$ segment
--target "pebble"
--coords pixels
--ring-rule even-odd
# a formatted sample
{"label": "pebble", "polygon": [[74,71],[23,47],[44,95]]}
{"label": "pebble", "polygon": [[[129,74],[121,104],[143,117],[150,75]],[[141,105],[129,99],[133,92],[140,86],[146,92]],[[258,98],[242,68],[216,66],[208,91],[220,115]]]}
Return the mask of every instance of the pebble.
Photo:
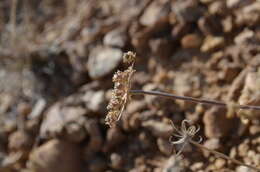
{"label": "pebble", "polygon": [[83,166],[80,156],[80,149],[75,144],[60,140],[54,139],[45,143],[39,147],[34,150],[30,156],[28,166],[28,168],[32,170],[32,171],[43,172],[68,172],[81,171],[82,169],[82,164]]}
{"label": "pebble", "polygon": [[218,138],[226,136],[230,134],[229,130],[233,127],[233,123],[232,119],[228,119],[226,116],[226,110],[218,107],[213,107],[206,111],[203,118],[204,125],[205,123],[205,135],[209,138]]}
{"label": "pebble", "polygon": [[112,153],[110,156],[111,164],[112,168],[117,169],[118,169],[122,168],[123,162],[123,157],[120,155],[116,153]]}
{"label": "pebble", "polygon": [[201,47],[201,51],[204,52],[214,51],[215,50],[222,47],[225,43],[225,41],[223,37],[211,36],[207,36],[204,40],[204,41]]}
{"label": "pebble", "polygon": [[87,67],[89,75],[92,79],[99,79],[111,73],[119,64],[122,59],[122,56],[123,54],[121,50],[116,48],[106,47],[102,47],[101,46],[94,48],[90,53],[89,58],[87,63]]}
{"label": "pebble", "polygon": [[160,151],[164,154],[168,156],[172,154],[172,150],[173,148],[168,139],[166,140],[167,139],[158,138],[157,140],[157,144]]}
{"label": "pebble", "polygon": [[127,39],[127,35],[124,30],[120,29],[115,29],[107,33],[104,37],[103,41],[105,45],[114,47],[123,48],[126,44]]}
{"label": "pebble", "polygon": [[106,105],[105,92],[102,90],[96,91],[88,90],[90,91],[86,91],[86,92],[82,97],[82,99],[84,103],[88,110],[95,113],[102,114],[106,113]]}
{"label": "pebble", "polygon": [[151,131],[152,134],[156,137],[161,137],[167,139],[170,137],[173,131],[173,129],[171,125],[169,124],[164,123],[159,121],[153,120],[147,120],[148,121],[144,121],[142,124],[143,127]]}
{"label": "pebble", "polygon": [[197,34],[188,34],[184,36],[181,41],[181,44],[183,48],[199,48],[202,42],[202,41],[201,37]]}

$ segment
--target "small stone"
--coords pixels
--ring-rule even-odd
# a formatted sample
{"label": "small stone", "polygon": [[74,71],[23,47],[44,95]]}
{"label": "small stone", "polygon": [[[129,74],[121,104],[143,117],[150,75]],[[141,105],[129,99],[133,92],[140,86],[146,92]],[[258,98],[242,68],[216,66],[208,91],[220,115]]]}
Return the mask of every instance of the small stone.
{"label": "small stone", "polygon": [[34,106],[31,112],[28,116],[29,119],[38,119],[42,114],[42,113],[46,107],[47,102],[43,99],[39,99]]}
{"label": "small stone", "polygon": [[251,127],[250,125],[249,131],[251,135],[257,135],[255,134],[260,133],[260,126],[258,125],[252,125]]}
{"label": "small stone", "polygon": [[192,22],[196,21],[200,16],[202,14],[203,10],[198,4],[198,1],[188,0],[186,1],[177,1],[174,3],[172,3],[172,10],[176,15],[178,20],[183,23]]}
{"label": "small stone", "polygon": [[171,156],[166,162],[163,166],[162,168],[162,172],[182,172],[187,170],[184,166],[185,164],[183,160],[180,156]]}
{"label": "small stone", "polygon": [[112,128],[111,128],[107,131],[106,142],[104,146],[104,152],[110,151],[113,148],[118,144],[124,140],[125,136],[119,128],[115,127],[114,127]]}
{"label": "small stone", "polygon": [[237,44],[247,43],[254,38],[254,32],[252,30],[246,29],[245,30],[241,32],[234,38],[234,42]]}
{"label": "small stone", "polygon": [[192,171],[197,171],[202,169],[204,165],[204,163],[202,162],[197,162],[193,164],[192,164],[190,168],[191,168]]}
{"label": "small stone", "polygon": [[142,124],[143,127],[146,128],[151,131],[154,136],[157,137],[161,137],[167,139],[170,137],[173,131],[173,129],[171,125],[169,124],[164,123],[159,121],[153,120],[147,120],[149,121],[144,121]]}
{"label": "small stone", "polygon": [[31,148],[33,144],[33,137],[27,133],[23,131],[17,131],[13,133],[9,136],[9,141],[8,146],[11,151],[29,151]]}
{"label": "small stone", "polygon": [[244,166],[240,166],[236,168],[236,172],[254,172],[254,170]]}
{"label": "small stone", "polygon": [[195,34],[190,34],[186,35],[182,38],[181,43],[183,48],[199,48],[202,42],[202,40],[199,35]]}
{"label": "small stone", "polygon": [[[220,144],[220,140],[215,138],[207,140],[204,144],[204,146],[212,150],[219,150],[221,145]],[[204,156],[207,157],[211,154],[207,151],[203,151]]]}
{"label": "small stone", "polygon": [[112,153],[110,156],[111,164],[112,168],[117,169],[118,169],[122,168],[123,162],[123,157],[120,155],[116,153]]}
{"label": "small stone", "polygon": [[147,7],[143,14],[140,18],[140,23],[145,26],[151,26],[155,24],[161,20],[162,20],[167,17],[170,11],[169,4],[167,3],[162,4],[162,3],[158,1],[154,1]]}
{"label": "small stone", "polygon": [[65,125],[66,134],[65,134],[68,140],[72,142],[78,143],[82,141],[82,140],[86,138],[86,132],[82,125],[79,124],[75,122],[72,122]]}
{"label": "small stone", "polygon": [[109,32],[104,36],[104,40],[103,41],[105,45],[121,48],[122,48],[126,45],[127,37],[127,36],[124,30],[120,29],[115,29]]}
{"label": "small stone", "polygon": [[227,162],[223,159],[219,158],[215,160],[215,165],[216,169],[220,169],[224,167],[226,163]]}
{"label": "small stone", "polygon": [[251,3],[255,1],[253,0],[227,0],[226,3],[227,7],[230,8],[239,8],[243,6],[249,5]]}
{"label": "small stone", "polygon": [[82,107],[78,106],[66,106],[62,107],[61,104],[63,103],[57,103],[55,104],[49,108],[45,115],[46,115],[41,126],[40,133],[41,137],[45,138],[52,137],[62,134],[63,133],[61,133],[65,125],[71,122],[76,122],[81,123],[83,115],[86,114],[86,109]]}
{"label": "small stone", "polygon": [[68,172],[81,171],[82,169],[82,164],[79,147],[74,144],[68,142],[55,139],[49,141],[36,149],[32,152],[29,159],[28,168],[34,171],[41,172]]}
{"label": "small stone", "polygon": [[86,121],[85,127],[89,136],[90,136],[89,141],[84,151],[86,159],[91,158],[91,155],[96,152],[101,151],[103,144],[104,141],[102,135],[101,130],[98,124],[98,121],[96,120],[90,119]]}
{"label": "small stone", "polygon": [[207,36],[204,40],[203,44],[201,48],[201,51],[204,52],[214,51],[215,50],[222,47],[225,43],[225,41],[223,37],[219,37]]}
{"label": "small stone", "polygon": [[87,108],[89,110],[95,113],[104,114],[106,111],[106,107],[105,109],[106,103],[105,96],[105,92],[101,90],[100,91],[96,91],[88,90],[90,91],[85,91],[87,92],[83,95],[82,99],[85,104],[85,105]]}
{"label": "small stone", "polygon": [[209,7],[209,13],[213,15],[222,15],[226,13],[227,12],[226,10],[226,6],[225,1],[215,1],[211,3]]}
{"label": "small stone", "polygon": [[31,107],[28,103],[22,102],[23,103],[19,103],[17,109],[17,110],[19,114],[19,115],[23,116],[27,116],[31,111]]}
{"label": "small stone", "polygon": [[159,149],[163,154],[167,155],[167,156],[172,154],[172,150],[173,148],[169,141],[170,140],[161,139],[163,138],[158,138],[157,140],[157,144]]}
{"label": "small stone", "polygon": [[231,16],[227,16],[229,17],[224,18],[221,23],[223,28],[223,31],[226,33],[228,33],[232,31],[233,27],[233,20]]}
{"label": "small stone", "polygon": [[228,135],[230,130],[233,126],[233,122],[232,119],[228,119],[226,115],[226,110],[218,107],[212,107],[206,112],[203,118],[203,121],[205,125],[205,135],[209,138],[218,138],[223,137]]}
{"label": "small stone", "polygon": [[122,56],[123,54],[121,50],[116,48],[106,47],[95,47],[90,53],[89,58],[87,63],[87,67],[89,75],[92,79],[98,79],[107,75],[111,73],[119,64],[122,59]]}
{"label": "small stone", "polygon": [[238,146],[238,155],[242,157],[246,157],[248,154],[249,149],[250,151],[249,142],[248,144],[249,140],[247,140],[245,141]]}

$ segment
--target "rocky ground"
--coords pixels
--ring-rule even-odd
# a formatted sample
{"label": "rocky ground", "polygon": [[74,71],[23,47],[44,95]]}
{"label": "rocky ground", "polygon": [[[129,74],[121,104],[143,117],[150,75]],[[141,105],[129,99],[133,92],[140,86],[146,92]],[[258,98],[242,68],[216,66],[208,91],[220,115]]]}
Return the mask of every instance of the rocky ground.
{"label": "rocky ground", "polygon": [[69,0],[63,1],[55,0],[33,1],[1,0],[0,5],[0,125],[0,172],[104,172],[120,171],[141,172],[177,172],[181,171],[250,172],[246,167],[236,165],[189,145],[183,152],[181,157],[177,158],[171,153],[172,147],[168,140],[173,130],[169,119],[179,126],[184,118],[202,127],[199,133],[203,138],[202,144],[211,149],[219,151],[236,159],[255,166],[260,166],[260,111],[237,111],[233,113],[228,110],[181,101],[176,101],[150,96],[133,96],[116,127],[110,128],[105,123],[106,109],[113,87],[112,78],[114,71],[127,68],[122,62],[123,53],[130,50],[137,53],[136,70],[133,80],[133,89],[158,90],[181,95],[218,100],[231,104],[235,102],[241,104],[260,105],[259,95],[260,85],[260,2],[256,0],[119,0]]}

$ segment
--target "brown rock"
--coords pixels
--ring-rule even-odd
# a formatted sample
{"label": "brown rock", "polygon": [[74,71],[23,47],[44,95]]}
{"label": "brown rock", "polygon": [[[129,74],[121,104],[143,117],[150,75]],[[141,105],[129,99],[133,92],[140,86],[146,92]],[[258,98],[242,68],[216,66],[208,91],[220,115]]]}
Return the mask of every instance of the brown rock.
{"label": "brown rock", "polygon": [[232,124],[232,120],[228,119],[226,116],[226,110],[218,107],[212,107],[204,114],[203,121],[205,125],[205,135],[209,138],[218,138],[226,136],[230,133],[229,132],[233,125]]}
{"label": "brown rock", "polygon": [[168,40],[169,39],[158,38],[156,39],[152,39],[149,41],[149,45],[151,49],[151,50],[154,54],[156,56],[159,58],[165,58],[169,57],[173,50],[173,46],[172,41]]}
{"label": "brown rock", "polygon": [[110,151],[113,148],[118,144],[124,140],[125,136],[119,128],[115,127],[111,128],[107,131],[106,141],[106,145],[105,143],[103,150],[104,148],[104,152]]}
{"label": "brown rock", "polygon": [[34,171],[41,172],[68,172],[81,171],[82,169],[82,162],[80,158],[80,151],[78,147],[75,144],[55,139],[49,141],[38,148],[34,150],[30,156],[28,167],[30,169]]}
{"label": "brown rock", "polygon": [[197,34],[190,34],[186,35],[182,38],[181,43],[183,48],[199,48],[202,42],[202,41],[201,37]]}
{"label": "brown rock", "polygon": [[151,131],[152,134],[156,137],[161,137],[167,139],[170,137],[173,131],[173,129],[171,125],[169,124],[164,123],[159,121],[153,120],[147,120],[149,121],[144,121],[142,124],[143,127],[146,128]]}
{"label": "brown rock", "polygon": [[140,23],[145,26],[150,26],[155,24],[161,20],[165,20],[165,19],[168,15],[170,11],[169,3],[163,3],[159,1],[153,1],[146,9],[144,12],[144,13],[140,18]]}
{"label": "brown rock", "polygon": [[157,144],[159,149],[163,154],[167,155],[171,155],[172,153],[173,146],[171,145],[168,139],[166,140],[167,139],[158,138],[157,140]]}
{"label": "brown rock", "polygon": [[85,155],[88,158],[90,158],[92,154],[97,152],[101,150],[103,145],[104,140],[103,139],[101,131],[97,121],[92,119],[93,120],[87,120],[86,125],[85,123],[85,127],[87,131],[87,132],[90,137],[89,141],[84,151]]}
{"label": "brown rock", "polygon": [[13,133],[9,136],[9,141],[8,146],[11,151],[29,151],[31,148],[33,144],[33,137],[29,134],[23,131],[17,131]]}
{"label": "brown rock", "polygon": [[[204,142],[204,146],[208,148],[208,149],[215,150],[219,150],[221,147],[220,140],[216,138],[212,138],[212,139],[207,140]],[[210,156],[210,152],[209,152],[205,150],[204,152],[203,150],[203,153],[205,157],[209,157]]]}

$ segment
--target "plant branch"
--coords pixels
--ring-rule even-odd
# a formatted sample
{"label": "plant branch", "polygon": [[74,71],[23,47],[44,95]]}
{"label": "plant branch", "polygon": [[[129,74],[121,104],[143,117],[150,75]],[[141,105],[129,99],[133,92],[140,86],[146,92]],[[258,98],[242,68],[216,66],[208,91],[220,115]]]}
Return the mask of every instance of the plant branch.
{"label": "plant branch", "polygon": [[203,150],[205,150],[214,154],[217,156],[218,156],[224,159],[229,160],[234,163],[239,165],[248,167],[249,168],[253,169],[257,171],[260,171],[260,169],[251,165],[249,165],[235,159],[231,158],[228,156],[222,153],[218,152],[214,150],[212,150],[194,141],[190,140],[189,141],[190,143],[198,147]]}
{"label": "plant branch", "polygon": [[[157,96],[164,97],[172,99],[176,99],[193,102],[196,103],[212,105],[220,106],[221,107],[226,108],[229,106],[226,103],[219,101],[214,100],[202,99],[185,96],[180,96],[168,93],[157,91],[153,91],[135,90],[129,90],[129,93],[133,95],[137,94],[141,94],[152,95]],[[250,110],[260,110],[260,106],[242,105],[238,105],[238,103],[235,107],[239,109]]]}

